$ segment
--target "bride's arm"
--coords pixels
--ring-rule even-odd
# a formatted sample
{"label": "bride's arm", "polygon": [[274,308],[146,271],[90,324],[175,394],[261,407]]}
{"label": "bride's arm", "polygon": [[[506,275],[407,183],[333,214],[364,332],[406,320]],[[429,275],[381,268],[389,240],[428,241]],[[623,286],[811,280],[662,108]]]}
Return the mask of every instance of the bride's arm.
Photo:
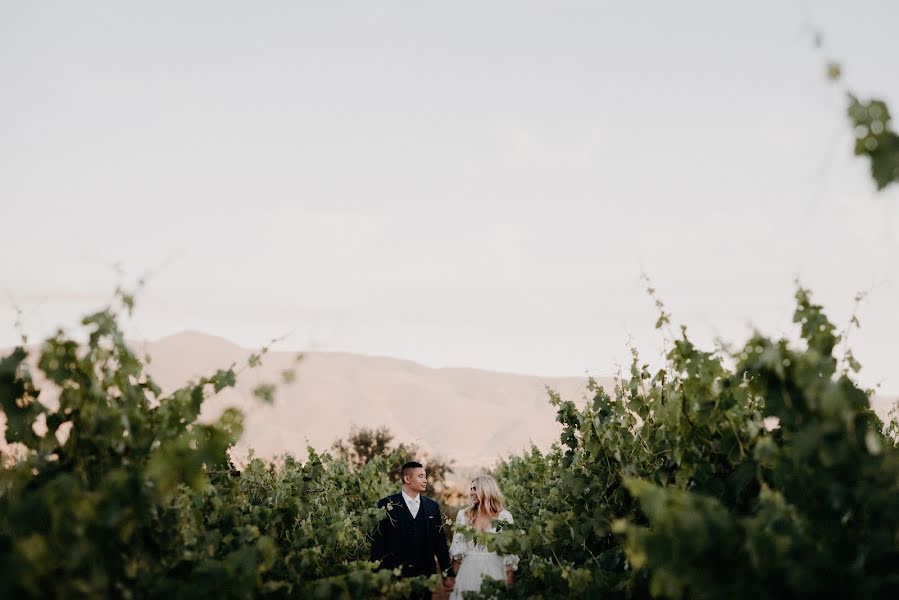
{"label": "bride's arm", "polygon": [[[459,532],[455,532],[449,550],[450,557],[452,561],[451,565],[454,573],[458,574],[462,559],[467,551],[467,543],[463,535]],[[465,523],[464,514],[460,511],[457,515],[456,524],[461,525]]]}

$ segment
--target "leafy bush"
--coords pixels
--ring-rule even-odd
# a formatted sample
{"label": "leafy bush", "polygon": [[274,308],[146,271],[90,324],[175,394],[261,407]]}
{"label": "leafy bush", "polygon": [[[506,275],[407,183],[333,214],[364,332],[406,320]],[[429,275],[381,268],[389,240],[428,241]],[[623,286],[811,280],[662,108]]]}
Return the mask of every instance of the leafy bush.
{"label": "leafy bush", "polygon": [[[483,593],[508,597],[700,598],[809,597],[880,597],[899,592],[899,453],[894,422],[890,434],[869,407],[869,395],[852,380],[859,366],[848,352],[840,365],[834,352],[841,337],[806,291],[798,290],[795,318],[803,341],[797,345],[755,334],[740,351],[698,349],[683,330],[667,356],[667,367],[653,374],[635,355],[628,377],[619,379],[613,397],[591,381],[589,402],[579,405],[549,394],[563,428],[560,443],[545,453],[535,450],[503,460],[495,471],[517,521],[489,541],[497,551],[523,557],[516,586],[491,585]],[[366,560],[370,532],[381,515],[374,502],[397,487],[390,474],[401,453],[377,450],[363,460],[310,452],[303,462],[287,456],[278,466],[252,457],[239,474],[229,462],[228,450],[241,432],[241,414],[230,409],[212,423],[197,422],[204,398],[236,382],[234,365],[164,396],[124,341],[113,310],[86,317],[87,343],[81,345],[61,331],[43,344],[35,366],[59,398],[51,402],[36,386],[26,349],[18,348],[0,361],[0,402],[6,417],[6,440],[19,450],[4,457],[0,471],[0,593],[5,597],[344,597],[398,597],[425,586],[424,579],[401,581]],[[663,309],[659,327],[669,322]]]}
{"label": "leafy bush", "polygon": [[[703,351],[692,343],[684,330],[667,356],[667,368],[653,374],[634,357],[629,378],[620,380],[613,399],[592,382],[592,399],[582,408],[551,395],[564,429],[560,444],[544,455],[537,450],[502,461],[496,471],[520,528],[498,534],[493,544],[500,552],[530,556],[515,588],[494,587],[503,597],[706,598],[806,597],[883,598],[899,593],[899,448],[869,406],[869,395],[852,380],[851,371],[860,368],[849,354],[847,368],[840,370],[833,351],[840,337],[806,290],[799,289],[794,320],[801,328],[801,347],[755,334],[739,352]],[[659,327],[669,320],[663,311]]]}
{"label": "leafy bush", "polygon": [[253,458],[240,474],[231,467],[227,451],[241,433],[242,414],[231,409],[207,425],[197,421],[204,398],[236,382],[234,366],[164,395],[125,343],[112,309],[87,317],[88,344],[80,344],[60,331],[42,346],[36,366],[58,394],[58,403],[42,402],[23,347],[0,361],[0,402],[6,417],[6,441],[19,451],[4,458],[0,476],[0,596],[5,597],[287,597],[392,597],[424,585],[422,581],[394,582],[392,572],[376,572],[368,561],[368,533],[381,516],[374,502],[394,488],[387,475],[392,456],[377,458],[359,470],[312,450],[303,464],[288,456],[279,468]]}

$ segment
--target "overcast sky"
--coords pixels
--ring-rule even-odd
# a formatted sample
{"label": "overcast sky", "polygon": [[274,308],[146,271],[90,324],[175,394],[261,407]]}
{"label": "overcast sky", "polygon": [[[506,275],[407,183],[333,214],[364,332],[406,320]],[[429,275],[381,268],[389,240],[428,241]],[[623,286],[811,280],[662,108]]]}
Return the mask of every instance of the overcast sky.
{"label": "overcast sky", "polygon": [[16,343],[15,306],[21,307],[25,331],[39,337],[105,303],[118,281],[112,264],[121,264],[129,281],[153,272],[129,332],[153,339],[188,329],[209,332],[250,347],[292,331],[282,348],[313,348],[402,357],[434,366],[461,366],[550,375],[607,374],[626,359],[629,339],[653,359],[660,349],[652,303],[641,290],[640,274],[647,272],[674,314],[703,343],[718,335],[739,343],[756,327],[775,336],[790,332],[795,277],[811,288],[840,326],[848,321],[856,291],[870,291],[851,342],[864,366],[862,382],[899,394],[896,347],[899,336],[899,192],[875,193],[865,162],[854,158],[843,93],[824,78],[824,55],[812,47],[811,25],[825,32],[825,52],[843,62],[848,86],[862,96],[880,96],[899,112],[899,4],[893,1],[595,2],[19,2],[0,0],[0,347]]}

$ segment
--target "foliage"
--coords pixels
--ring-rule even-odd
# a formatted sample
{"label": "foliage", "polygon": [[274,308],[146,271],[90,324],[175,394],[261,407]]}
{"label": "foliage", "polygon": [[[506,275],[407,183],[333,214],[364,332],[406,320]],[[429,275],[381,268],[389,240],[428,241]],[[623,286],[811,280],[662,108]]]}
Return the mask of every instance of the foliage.
{"label": "foliage", "polygon": [[[852,92],[845,90],[848,100],[847,114],[852,125],[855,138],[854,155],[869,158],[871,176],[879,192],[893,183],[899,183],[899,136],[891,128],[891,116],[885,101],[878,99],[859,100]],[[831,59],[826,61],[826,75],[832,82],[839,82],[843,76],[842,65]],[[814,43],[816,48],[821,49],[823,44],[823,35],[816,33]]]}
{"label": "foliage", "polygon": [[[666,367],[653,374],[635,354],[628,377],[619,379],[611,397],[592,381],[589,400],[580,406],[549,392],[563,430],[558,444],[546,453],[535,450],[503,460],[495,470],[516,522],[484,540],[500,553],[523,557],[516,585],[489,584],[483,593],[509,597],[699,598],[810,597],[880,597],[899,592],[899,453],[896,422],[887,427],[868,409],[868,394],[851,379],[860,366],[846,349],[841,366],[835,351],[842,337],[804,289],[796,295],[800,345],[755,334],[740,351],[699,349],[682,330],[668,354]],[[252,457],[240,474],[229,463],[228,450],[241,432],[241,414],[231,409],[210,424],[198,421],[204,398],[236,382],[235,365],[164,395],[125,343],[114,310],[108,309],[84,319],[88,342],[80,344],[60,331],[45,342],[34,362],[23,347],[0,360],[0,402],[6,417],[6,441],[20,449],[17,461],[5,456],[0,469],[0,593],[5,597],[198,597],[399,597],[438,581],[399,580],[367,561],[369,533],[381,515],[374,502],[397,487],[390,474],[409,457],[410,445],[395,445],[388,430],[359,430],[335,445],[336,457],[311,451],[303,462],[287,456],[279,466]],[[670,316],[659,302],[659,327],[669,327]],[[59,393],[55,402],[35,382]]]}
{"label": "foliage", "polygon": [[[376,571],[368,561],[368,533],[381,515],[374,502],[394,488],[386,474],[393,456],[377,458],[359,469],[311,450],[304,464],[288,457],[279,468],[253,458],[240,475],[231,468],[227,451],[240,434],[242,416],[232,409],[210,424],[197,421],[205,397],[236,383],[234,366],[164,395],[123,340],[116,311],[108,309],[84,319],[89,341],[81,345],[61,331],[44,343],[36,361],[37,371],[59,395],[55,403],[37,388],[27,350],[19,347],[0,361],[0,402],[6,417],[6,441],[19,449],[18,457],[6,456],[0,471],[0,596],[5,597],[257,597],[394,597],[424,585],[424,580],[396,582],[392,572]],[[129,311],[134,300],[122,294],[123,307]]]}
{"label": "foliage", "polygon": [[406,462],[415,461],[425,465],[427,472],[429,485],[433,487],[434,493],[441,502],[448,500],[451,492],[446,483],[447,475],[452,474],[452,461],[445,460],[438,456],[429,456],[413,443],[402,442],[394,445],[394,436],[387,427],[376,428],[353,428],[346,440],[338,439],[331,447],[337,457],[345,461],[355,469],[362,470],[370,463],[378,458],[387,460],[389,464],[388,473],[397,490],[402,485],[401,468]]}
{"label": "foliage", "polygon": [[899,137],[890,127],[891,116],[885,103],[880,100],[870,100],[864,103],[850,93],[848,115],[853,125],[856,139],[854,151],[857,156],[867,156],[870,160],[871,174],[879,191],[892,183],[899,182]]}
{"label": "foliage", "polygon": [[899,592],[899,448],[869,407],[868,395],[840,370],[833,351],[841,337],[806,291],[799,289],[794,319],[801,331],[801,346],[755,334],[739,352],[703,351],[692,343],[684,330],[667,356],[667,368],[653,374],[634,357],[629,378],[619,380],[614,399],[593,383],[591,400],[581,408],[552,394],[563,429],[561,443],[545,454],[536,450],[504,460],[495,471],[515,515],[517,528],[497,534],[491,544],[499,551],[528,557],[516,586],[491,588],[506,597],[702,598],[809,597],[883,598]]}

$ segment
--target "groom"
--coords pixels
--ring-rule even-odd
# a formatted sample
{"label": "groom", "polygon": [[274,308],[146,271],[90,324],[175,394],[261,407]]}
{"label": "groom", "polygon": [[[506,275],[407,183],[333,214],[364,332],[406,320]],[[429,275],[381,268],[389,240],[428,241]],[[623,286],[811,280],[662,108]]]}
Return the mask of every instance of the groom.
{"label": "groom", "polygon": [[378,524],[372,535],[371,561],[379,562],[382,569],[400,568],[402,577],[428,576],[436,574],[435,557],[440,566],[445,588],[451,590],[455,583],[455,574],[452,570],[446,538],[443,529],[442,516],[437,502],[423,495],[427,487],[427,475],[423,465],[417,462],[408,462],[403,465],[401,473],[403,485],[401,492],[381,499],[377,504],[378,508],[386,509],[386,515]]}

